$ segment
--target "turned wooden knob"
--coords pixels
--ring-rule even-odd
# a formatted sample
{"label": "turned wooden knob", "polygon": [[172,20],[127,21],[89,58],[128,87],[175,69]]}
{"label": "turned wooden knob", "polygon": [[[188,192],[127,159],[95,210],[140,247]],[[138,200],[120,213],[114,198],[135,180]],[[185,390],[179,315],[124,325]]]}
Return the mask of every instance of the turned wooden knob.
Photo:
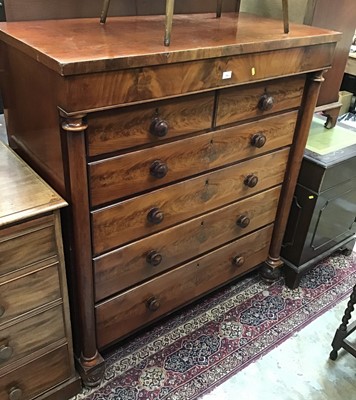
{"label": "turned wooden knob", "polygon": [[232,261],[233,265],[237,266],[235,267],[240,267],[244,264],[245,260],[243,256],[235,256]]}
{"label": "turned wooden knob", "polygon": [[158,299],[154,297],[151,297],[147,302],[147,308],[151,311],[157,311],[159,309],[160,305],[160,303]]}
{"label": "turned wooden knob", "polygon": [[152,122],[149,130],[152,135],[159,137],[163,137],[167,135],[169,129],[167,121],[164,120],[159,118],[155,118]]}
{"label": "turned wooden knob", "polygon": [[158,208],[152,208],[147,215],[147,219],[150,223],[157,224],[161,223],[163,221],[164,217],[164,213]]}
{"label": "turned wooden knob", "polygon": [[237,225],[242,228],[246,228],[250,223],[250,218],[245,215],[243,215],[239,217],[236,222]]}
{"label": "turned wooden knob", "polygon": [[10,359],[12,355],[13,351],[12,347],[5,345],[1,345],[0,348],[0,362],[6,361]]}
{"label": "turned wooden knob", "polygon": [[162,178],[166,175],[168,171],[168,167],[165,163],[160,160],[157,160],[153,162],[150,167],[150,173],[153,177],[158,178]]}
{"label": "turned wooden knob", "polygon": [[152,250],[147,254],[146,259],[147,263],[151,264],[152,266],[156,266],[160,264],[163,258],[161,254],[158,252],[154,250]]}
{"label": "turned wooden knob", "polygon": [[252,174],[251,174],[247,176],[244,181],[244,184],[249,187],[252,188],[256,186],[258,182],[258,177],[256,175]]}
{"label": "turned wooden knob", "polygon": [[12,388],[11,388],[9,392],[9,400],[21,400],[23,395],[23,393],[21,389],[16,387]]}
{"label": "turned wooden knob", "polygon": [[1,305],[0,306],[0,317],[2,317],[4,315],[5,311],[5,307]]}
{"label": "turned wooden knob", "polygon": [[274,104],[274,100],[273,97],[267,94],[264,94],[260,99],[258,103],[258,108],[262,111],[268,111],[272,109]]}
{"label": "turned wooden knob", "polygon": [[256,133],[258,134],[253,135],[250,142],[252,146],[257,148],[261,148],[265,145],[266,141],[266,136],[261,133]]}

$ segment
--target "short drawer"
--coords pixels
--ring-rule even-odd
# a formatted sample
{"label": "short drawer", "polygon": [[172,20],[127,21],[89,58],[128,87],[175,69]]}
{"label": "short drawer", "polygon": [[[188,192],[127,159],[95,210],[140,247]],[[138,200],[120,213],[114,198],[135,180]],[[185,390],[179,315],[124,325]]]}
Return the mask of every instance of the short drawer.
{"label": "short drawer", "polygon": [[67,346],[63,346],[27,364],[4,375],[0,376],[0,398],[5,400],[15,398],[13,399],[29,400],[61,383],[70,377],[71,372],[70,367],[71,363],[68,356],[68,350]]}
{"label": "short drawer", "polygon": [[0,330],[0,371],[4,367],[14,362],[39,350],[43,349],[47,346],[61,339],[65,339],[65,332],[62,305],[60,304],[44,312]]}
{"label": "short drawer", "polygon": [[1,234],[0,243],[0,277],[29,265],[43,260],[57,254],[53,215],[33,220],[0,230]]}
{"label": "short drawer", "polygon": [[274,188],[189,221],[145,238],[94,259],[96,301],[101,300],[127,288],[150,278],[174,266],[251,232],[274,221],[280,194],[280,186]]}
{"label": "short drawer", "polygon": [[95,206],[122,197],[147,190],[213,169],[271,151],[288,145],[292,143],[297,116],[297,111],[273,117],[260,121],[204,134],[191,138],[138,151],[89,164],[89,178],[92,204]]}
{"label": "short drawer", "polygon": [[289,109],[300,107],[305,81],[305,75],[299,76],[291,77],[259,83],[243,87],[237,87],[220,90],[218,98],[216,124],[218,126],[234,123],[245,119],[257,117]]}
{"label": "short drawer", "polygon": [[92,212],[92,233],[94,252],[97,255],[113,248],[164,229],[175,224],[212,210],[282,183],[289,152],[289,147],[270,154],[265,155],[219,170],[128,200]]}
{"label": "short drawer", "polygon": [[0,280],[0,329],[2,324],[8,321],[57,299],[61,298],[59,274],[58,271],[58,262],[34,271],[28,274],[8,280],[9,281]]}
{"label": "short drawer", "polygon": [[95,307],[97,327],[97,340],[99,348],[106,346],[116,339],[123,337],[154,320],[193,300],[207,292],[219,286],[248,271],[252,268],[261,263],[267,258],[272,231],[272,226],[268,226],[252,234],[248,235],[217,250],[162,275],[100,304]]}
{"label": "short drawer", "polygon": [[89,156],[93,156],[120,150],[146,144],[155,144],[168,139],[195,132],[211,129],[214,103],[214,92],[204,94],[184,97],[172,100],[160,101],[143,105],[104,111],[92,113],[88,115],[88,127],[87,131],[88,145],[88,152]]}

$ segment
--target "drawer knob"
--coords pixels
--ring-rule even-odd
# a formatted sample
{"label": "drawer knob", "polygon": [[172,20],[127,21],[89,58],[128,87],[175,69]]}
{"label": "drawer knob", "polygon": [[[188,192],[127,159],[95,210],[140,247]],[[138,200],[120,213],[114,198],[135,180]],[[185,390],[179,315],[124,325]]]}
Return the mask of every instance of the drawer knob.
{"label": "drawer knob", "polygon": [[0,317],[2,317],[4,315],[5,311],[5,307],[1,305],[0,306]]}
{"label": "drawer knob", "polygon": [[261,148],[265,145],[266,141],[266,136],[261,133],[256,133],[258,134],[253,135],[251,139],[251,144],[252,146],[257,148]]}
{"label": "drawer knob", "polygon": [[154,177],[159,179],[165,177],[168,171],[168,166],[164,162],[160,160],[157,160],[153,162],[150,167],[150,174]]}
{"label": "drawer knob", "polygon": [[247,176],[244,181],[244,184],[249,187],[252,188],[256,186],[258,182],[258,177],[256,175],[252,174],[251,174]]}
{"label": "drawer knob", "polygon": [[260,99],[258,103],[258,108],[262,111],[268,111],[272,109],[274,104],[274,100],[273,97],[267,94],[264,94]]}
{"label": "drawer knob", "polygon": [[239,217],[236,222],[237,225],[242,228],[246,228],[250,223],[250,218],[245,215],[243,215]]}
{"label": "drawer knob", "polygon": [[11,358],[13,351],[12,347],[4,345],[1,345],[0,348],[0,362],[3,362],[8,360]]}
{"label": "drawer knob", "polygon": [[243,256],[235,256],[232,261],[233,263],[233,265],[237,266],[235,267],[240,267],[244,264],[245,260]]}
{"label": "drawer knob", "polygon": [[147,215],[147,219],[150,223],[157,224],[161,223],[164,219],[164,213],[158,208],[152,208]]}
{"label": "drawer knob", "polygon": [[161,254],[158,252],[154,250],[152,250],[147,254],[146,259],[147,263],[151,264],[152,266],[156,266],[160,264],[163,258]]}
{"label": "drawer knob", "polygon": [[157,137],[163,137],[167,135],[169,127],[167,121],[164,120],[159,118],[155,118],[152,122],[149,130],[151,134]]}
{"label": "drawer knob", "polygon": [[9,400],[21,400],[23,393],[21,389],[16,387],[12,388],[11,388],[9,392]]}
{"label": "drawer knob", "polygon": [[147,300],[147,307],[150,311],[154,311],[153,312],[158,310],[160,306],[160,303],[158,299],[154,297],[153,297]]}

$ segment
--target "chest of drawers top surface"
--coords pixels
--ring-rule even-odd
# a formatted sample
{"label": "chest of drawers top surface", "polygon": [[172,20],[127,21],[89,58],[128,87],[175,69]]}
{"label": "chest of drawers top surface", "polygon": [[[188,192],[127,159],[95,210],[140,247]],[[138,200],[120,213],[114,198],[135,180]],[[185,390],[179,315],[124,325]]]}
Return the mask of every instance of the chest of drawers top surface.
{"label": "chest of drawers top surface", "polygon": [[8,224],[17,222],[23,219],[36,216],[44,212],[60,208],[68,204],[37,175],[6,145],[0,142],[0,189],[1,193],[0,212],[0,227]]}
{"label": "chest of drawers top surface", "polygon": [[174,19],[171,46],[166,48],[163,43],[164,16],[110,17],[106,25],[100,25],[99,18],[67,20],[6,22],[0,24],[0,39],[26,53],[33,58],[64,76],[69,75],[175,63],[200,59],[199,60],[276,50],[335,42],[340,37],[337,32],[306,26],[292,24],[289,35],[284,34],[280,21],[239,13],[241,14],[226,14],[220,19],[216,19],[213,14],[174,15]]}

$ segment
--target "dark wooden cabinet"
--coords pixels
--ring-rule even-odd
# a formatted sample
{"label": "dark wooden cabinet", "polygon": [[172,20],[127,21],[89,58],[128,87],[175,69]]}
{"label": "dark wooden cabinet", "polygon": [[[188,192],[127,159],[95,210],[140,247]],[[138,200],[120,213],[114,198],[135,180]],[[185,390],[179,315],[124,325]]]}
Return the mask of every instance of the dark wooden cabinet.
{"label": "dark wooden cabinet", "polygon": [[[354,236],[356,228],[356,131],[344,128],[339,124],[333,129],[328,132],[323,132],[322,119],[315,118],[313,129],[317,136],[320,132],[326,136],[318,142],[318,149],[313,148],[306,148],[296,188],[281,253],[285,263],[286,281],[289,287],[296,287],[302,275],[318,261],[338,249],[344,249],[346,253],[352,250],[355,241]],[[332,142],[337,145],[336,149],[328,152],[328,148]],[[311,143],[314,137],[311,131]],[[346,146],[340,145],[344,142]]]}
{"label": "dark wooden cabinet", "polygon": [[171,45],[168,49],[162,44],[163,16],[113,17],[102,27],[97,19],[14,22],[1,25],[3,74],[1,80],[5,103],[9,142],[71,205],[64,226],[73,304],[75,347],[79,369],[87,385],[96,385],[100,380],[105,366],[100,351],[161,317],[261,265],[265,279],[276,279],[281,265],[280,248],[302,157],[324,70],[330,67],[339,33],[302,25],[291,25],[290,35],[284,34],[281,21],[265,19],[241,13],[225,15],[218,21],[213,14],[175,15]]}

